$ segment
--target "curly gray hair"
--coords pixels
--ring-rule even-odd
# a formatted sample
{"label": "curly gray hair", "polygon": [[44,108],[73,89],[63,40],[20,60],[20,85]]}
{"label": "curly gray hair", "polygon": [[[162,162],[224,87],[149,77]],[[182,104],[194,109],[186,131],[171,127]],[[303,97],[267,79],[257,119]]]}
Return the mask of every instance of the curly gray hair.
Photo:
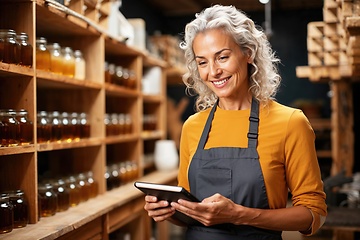
{"label": "curly gray hair", "polygon": [[184,41],[180,42],[180,48],[184,50],[188,72],[184,74],[183,81],[186,85],[187,91],[190,95],[198,95],[195,106],[197,111],[202,111],[214,105],[217,100],[217,96],[208,88],[200,78],[193,50],[193,41],[197,34],[210,29],[220,28],[231,35],[244,53],[250,54],[251,63],[248,68],[250,85],[249,90],[257,100],[266,104],[268,100],[273,99],[280,85],[281,78],[278,72],[277,64],[281,61],[275,55],[266,36],[263,31],[259,30],[252,20],[241,11],[232,6],[215,5],[205,9],[201,13],[195,14],[196,18],[186,25]]}

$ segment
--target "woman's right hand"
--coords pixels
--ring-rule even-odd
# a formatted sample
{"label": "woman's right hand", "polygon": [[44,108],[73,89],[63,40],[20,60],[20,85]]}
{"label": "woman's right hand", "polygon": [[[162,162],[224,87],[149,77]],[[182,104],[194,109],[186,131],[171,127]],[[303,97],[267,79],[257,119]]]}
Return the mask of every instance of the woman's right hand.
{"label": "woman's right hand", "polygon": [[155,220],[153,221],[160,222],[166,220],[172,216],[175,212],[175,208],[172,207],[168,201],[158,201],[157,197],[148,195],[146,196],[145,197],[145,204],[144,209],[149,213],[147,214]]}

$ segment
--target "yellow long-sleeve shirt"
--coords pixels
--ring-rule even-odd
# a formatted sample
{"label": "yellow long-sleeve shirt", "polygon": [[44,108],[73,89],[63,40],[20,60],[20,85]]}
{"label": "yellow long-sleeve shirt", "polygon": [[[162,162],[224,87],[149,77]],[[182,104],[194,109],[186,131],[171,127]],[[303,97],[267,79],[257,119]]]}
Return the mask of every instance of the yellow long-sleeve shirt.
{"label": "yellow long-sleeve shirt", "polygon": [[[321,225],[321,218],[327,215],[324,192],[314,143],[315,135],[308,120],[302,111],[282,105],[272,100],[266,107],[260,105],[259,122],[258,151],[260,163],[264,178],[269,205],[270,209],[286,208],[289,189],[292,195],[292,202],[294,206],[302,205],[310,209],[313,215],[313,221],[310,235],[314,233]],[[221,109],[217,106],[205,149],[216,147],[238,147],[247,148],[248,141],[247,136],[249,125],[250,109],[234,111]],[[191,160],[194,155],[209,113],[210,109],[191,115],[185,122],[183,126],[180,145],[180,161],[178,179],[178,184],[189,190],[188,169]]]}

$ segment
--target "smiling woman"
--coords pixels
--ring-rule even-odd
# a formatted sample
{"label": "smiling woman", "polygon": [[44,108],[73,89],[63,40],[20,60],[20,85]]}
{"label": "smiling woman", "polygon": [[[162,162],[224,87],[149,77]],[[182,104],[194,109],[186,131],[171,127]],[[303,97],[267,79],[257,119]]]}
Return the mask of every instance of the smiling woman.
{"label": "smiling woman", "polygon": [[[308,120],[302,111],[278,103],[274,100],[281,78],[276,67],[279,60],[274,54],[264,32],[260,30],[244,13],[231,6],[214,5],[198,14],[185,28],[185,37],[181,47],[185,52],[188,71],[183,78],[186,87],[197,95],[196,108],[198,112],[188,118],[183,125],[180,144],[180,161],[178,177],[179,185],[190,191],[200,202],[192,202],[181,199],[176,202],[161,201],[154,196],[145,196],[145,209],[156,222],[167,220],[178,225],[184,225],[173,218],[174,212],[181,212],[198,221],[201,225],[187,224],[186,239],[196,240],[211,239],[234,240],[240,239],[253,240],[282,240],[282,231],[297,231],[307,235],[315,233],[322,225],[327,213],[322,182],[314,144],[315,135]],[[292,196],[292,206],[287,206],[289,189]]]}

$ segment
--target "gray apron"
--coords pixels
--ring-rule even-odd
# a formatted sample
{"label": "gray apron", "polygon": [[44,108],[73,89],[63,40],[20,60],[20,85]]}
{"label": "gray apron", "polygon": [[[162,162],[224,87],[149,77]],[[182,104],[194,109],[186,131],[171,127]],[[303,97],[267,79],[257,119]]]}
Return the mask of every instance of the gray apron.
{"label": "gray apron", "polygon": [[[253,208],[269,209],[268,201],[263,177],[258,154],[256,149],[257,145],[259,118],[259,102],[253,98],[251,107],[249,132],[248,133],[248,148],[222,147],[208,149],[204,149],[211,126],[211,124],[217,104],[214,105],[209,115],[197,148],[190,165],[188,175],[191,193],[195,195],[198,199],[204,199],[216,193],[218,193],[230,199],[237,204]],[[241,239],[252,240],[281,240],[281,231],[272,231],[244,225],[221,224],[210,227],[200,226],[188,226],[186,234],[186,239],[191,240],[237,240]]]}

